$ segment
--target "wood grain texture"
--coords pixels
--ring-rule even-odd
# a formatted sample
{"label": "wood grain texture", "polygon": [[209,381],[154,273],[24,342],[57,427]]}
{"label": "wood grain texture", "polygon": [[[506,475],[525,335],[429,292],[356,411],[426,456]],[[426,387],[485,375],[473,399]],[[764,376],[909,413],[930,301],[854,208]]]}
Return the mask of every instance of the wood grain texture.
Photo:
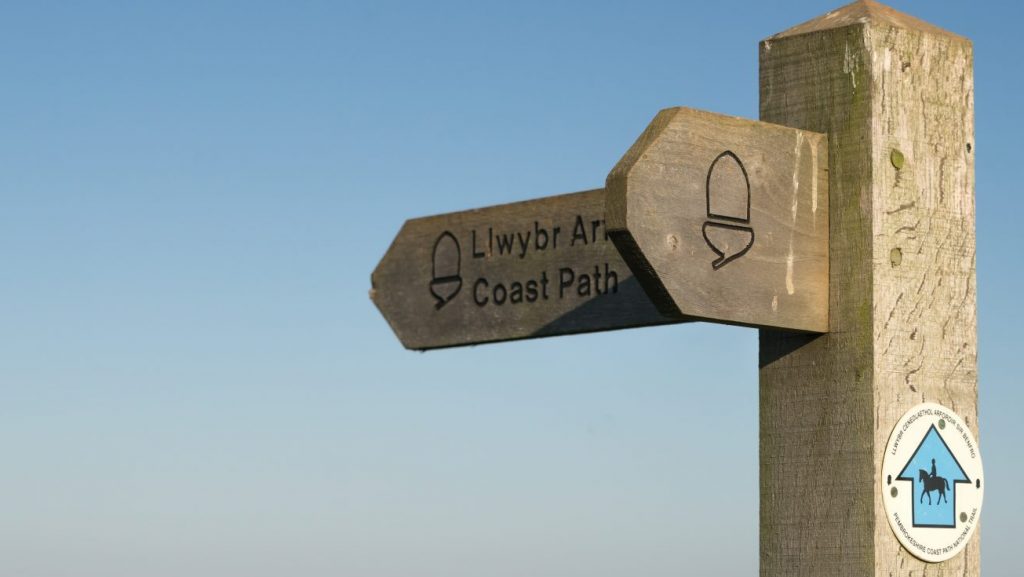
{"label": "wood grain texture", "polygon": [[600,189],[406,221],[371,277],[371,297],[405,347],[419,350],[499,341],[656,325],[687,320],[681,317],[659,314],[606,235],[604,222],[605,192]]}
{"label": "wood grain texture", "polygon": [[760,43],[761,119],[829,134],[831,233],[830,333],[808,338],[763,329],[760,334],[761,576],[832,575],[979,575],[979,533],[963,553],[941,564],[924,564],[901,547],[888,525],[881,497],[879,473],[886,441],[901,413],[924,400],[945,404],[962,416],[977,436],[977,410],[972,48],[969,41],[872,2],[858,2]]}
{"label": "wood grain texture", "polygon": [[685,108],[662,110],[609,175],[607,220],[610,234],[648,294],[663,312],[730,324],[821,332],[828,329],[828,142],[823,134]]}

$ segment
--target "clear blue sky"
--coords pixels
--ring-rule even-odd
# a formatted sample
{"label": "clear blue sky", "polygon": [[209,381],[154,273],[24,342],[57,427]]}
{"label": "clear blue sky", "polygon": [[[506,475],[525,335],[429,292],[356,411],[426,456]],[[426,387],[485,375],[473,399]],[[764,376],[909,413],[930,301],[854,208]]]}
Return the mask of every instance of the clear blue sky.
{"label": "clear blue sky", "polygon": [[[369,274],[405,218],[595,187],[660,107],[680,105],[757,118],[757,40],[839,6],[842,0],[786,2],[478,2],[26,2],[6,5],[0,28],[0,449],[4,464],[0,476],[0,577],[277,576],[416,577],[754,575],[757,569],[757,391],[755,330],[706,325],[664,327],[418,354],[403,350],[368,299]],[[906,1],[894,6],[974,39],[976,52],[978,263],[982,451],[988,478],[982,533],[985,575],[1017,575],[1022,505],[1021,268],[1021,152],[1020,4]]]}

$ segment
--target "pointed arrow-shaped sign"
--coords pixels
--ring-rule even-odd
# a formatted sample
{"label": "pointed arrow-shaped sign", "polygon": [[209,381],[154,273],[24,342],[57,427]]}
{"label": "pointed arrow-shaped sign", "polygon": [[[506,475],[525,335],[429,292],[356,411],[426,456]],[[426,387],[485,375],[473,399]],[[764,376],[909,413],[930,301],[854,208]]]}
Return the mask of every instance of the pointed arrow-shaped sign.
{"label": "pointed arrow-shaped sign", "polygon": [[828,331],[828,153],[825,135],[775,125],[684,108],[662,110],[609,175],[607,219],[610,233],[646,290],[665,314],[681,315],[719,322],[815,332]]}
{"label": "pointed arrow-shaped sign", "polygon": [[898,481],[910,481],[912,485],[912,524],[916,527],[933,527],[956,528],[956,484],[972,482],[933,423],[897,477]]}
{"label": "pointed arrow-shaped sign", "polygon": [[607,236],[604,223],[604,190],[595,190],[407,221],[372,275],[371,297],[407,349],[426,349],[498,341],[648,326],[683,321],[682,317],[662,315],[651,302]]}

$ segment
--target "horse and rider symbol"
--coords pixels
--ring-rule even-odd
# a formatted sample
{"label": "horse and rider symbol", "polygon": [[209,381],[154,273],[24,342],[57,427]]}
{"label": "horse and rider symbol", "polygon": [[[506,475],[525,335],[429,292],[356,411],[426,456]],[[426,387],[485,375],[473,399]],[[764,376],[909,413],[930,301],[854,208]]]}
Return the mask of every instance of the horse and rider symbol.
{"label": "horse and rider symbol", "polygon": [[934,457],[931,461],[931,468],[930,473],[923,469],[919,469],[919,480],[923,486],[923,490],[919,500],[923,502],[926,495],[930,506],[932,503],[931,491],[938,491],[938,496],[936,500],[936,505],[941,500],[948,501],[945,490],[949,489],[949,484],[947,479],[936,474],[936,466]]}

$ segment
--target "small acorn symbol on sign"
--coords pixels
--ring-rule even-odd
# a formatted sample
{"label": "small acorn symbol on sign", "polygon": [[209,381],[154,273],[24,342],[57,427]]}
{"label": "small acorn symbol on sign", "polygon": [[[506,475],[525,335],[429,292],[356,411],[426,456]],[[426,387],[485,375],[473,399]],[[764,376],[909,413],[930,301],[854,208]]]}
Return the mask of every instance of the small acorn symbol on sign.
{"label": "small acorn symbol on sign", "polygon": [[717,257],[712,263],[713,269],[717,270],[748,252],[754,243],[754,232],[750,225],[750,186],[749,179],[741,161],[732,151],[724,151],[712,163],[708,173],[706,185],[707,209],[707,219],[702,228],[703,237]]}
{"label": "small acorn symbol on sign", "polygon": [[444,231],[435,242],[432,257],[432,279],[429,286],[431,293],[436,300],[435,309],[439,310],[453,299],[461,289],[462,281],[460,274],[461,258],[461,252],[459,244],[455,236],[450,231]]}

